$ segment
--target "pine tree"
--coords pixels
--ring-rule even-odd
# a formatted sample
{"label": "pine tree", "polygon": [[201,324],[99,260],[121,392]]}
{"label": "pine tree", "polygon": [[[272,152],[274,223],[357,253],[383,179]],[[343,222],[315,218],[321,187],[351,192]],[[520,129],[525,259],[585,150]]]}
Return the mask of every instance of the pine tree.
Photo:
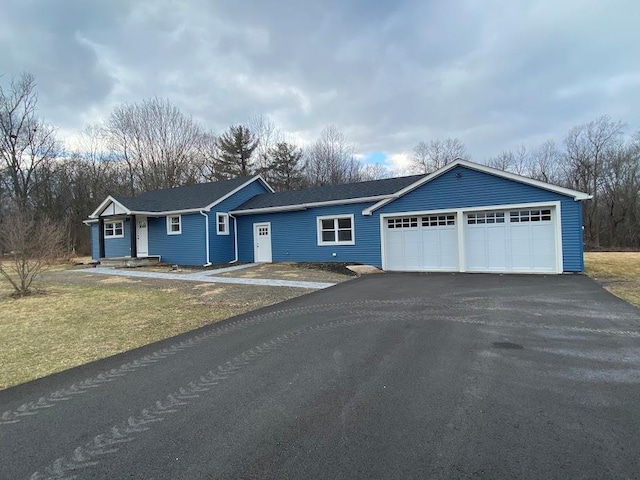
{"label": "pine tree", "polygon": [[227,132],[220,136],[217,140],[218,151],[215,160],[215,167],[216,175],[220,178],[232,178],[251,175],[253,166],[252,155],[258,144],[258,140],[254,136],[248,128],[241,125],[231,126]]}
{"label": "pine tree", "polygon": [[303,187],[304,181],[303,168],[301,161],[303,154],[301,149],[287,142],[279,142],[274,147],[269,150],[269,171],[267,177],[274,189],[278,191],[284,191]]}

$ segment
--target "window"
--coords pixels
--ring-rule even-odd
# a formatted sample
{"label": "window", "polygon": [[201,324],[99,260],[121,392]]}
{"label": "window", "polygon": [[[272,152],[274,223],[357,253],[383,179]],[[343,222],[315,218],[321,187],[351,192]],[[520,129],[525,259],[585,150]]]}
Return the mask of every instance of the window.
{"label": "window", "polygon": [[217,235],[229,235],[229,218],[228,214],[222,213],[216,213],[217,231]]}
{"label": "window", "polygon": [[389,229],[414,228],[418,227],[418,217],[404,217],[400,218],[391,218],[387,220],[387,225]]}
{"label": "window", "polygon": [[505,212],[480,212],[478,213],[469,213],[467,216],[467,222],[469,225],[480,224],[486,224],[505,223]]}
{"label": "window", "polygon": [[167,215],[167,235],[174,235],[181,234],[181,215]]}
{"label": "window", "polygon": [[447,226],[455,225],[455,214],[446,214],[448,215],[428,216],[422,217],[422,227]]}
{"label": "window", "polygon": [[124,238],[124,223],[121,219],[117,221],[104,222],[104,238]]}
{"label": "window", "polygon": [[551,221],[551,209],[544,209],[542,210],[532,210],[510,211],[510,222],[513,223],[538,222],[543,221]]}
{"label": "window", "polygon": [[353,215],[344,215],[346,216],[318,217],[318,245],[355,245],[353,224],[354,220]]}

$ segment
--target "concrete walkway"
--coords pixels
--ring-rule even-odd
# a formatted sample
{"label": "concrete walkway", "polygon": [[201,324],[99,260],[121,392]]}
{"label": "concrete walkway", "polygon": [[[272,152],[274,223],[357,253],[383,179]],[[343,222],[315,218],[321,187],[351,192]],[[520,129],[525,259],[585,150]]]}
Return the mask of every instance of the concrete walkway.
{"label": "concrete walkway", "polygon": [[333,283],[299,281],[272,279],[238,278],[216,276],[219,274],[257,266],[258,264],[254,263],[212,270],[201,271],[193,273],[167,273],[128,269],[121,269],[109,267],[98,267],[91,269],[85,269],[73,270],[77,272],[92,273],[107,275],[172,280],[188,281],[206,283],[219,283],[266,286],[276,286],[311,289],[323,289],[336,285]]}

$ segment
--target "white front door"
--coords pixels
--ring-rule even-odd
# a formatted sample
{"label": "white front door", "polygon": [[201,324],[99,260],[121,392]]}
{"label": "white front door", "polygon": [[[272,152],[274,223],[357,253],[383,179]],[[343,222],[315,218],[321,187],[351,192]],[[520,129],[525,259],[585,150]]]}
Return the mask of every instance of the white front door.
{"label": "white front door", "polygon": [[271,262],[272,260],[271,237],[270,230],[270,223],[256,223],[254,226],[254,262]]}
{"label": "white front door", "polygon": [[148,222],[147,217],[136,216],[136,233],[137,239],[136,243],[137,247],[137,257],[147,257],[149,253],[148,250]]}

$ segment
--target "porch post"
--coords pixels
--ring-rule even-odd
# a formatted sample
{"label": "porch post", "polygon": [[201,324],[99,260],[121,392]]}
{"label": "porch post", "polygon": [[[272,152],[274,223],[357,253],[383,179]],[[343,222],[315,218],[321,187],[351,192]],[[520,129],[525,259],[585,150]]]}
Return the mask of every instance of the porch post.
{"label": "porch post", "polygon": [[98,260],[106,257],[105,253],[104,230],[104,219],[101,217],[99,217],[98,224],[98,244],[99,248],[97,249],[99,250],[98,255],[99,256]]}
{"label": "porch post", "polygon": [[136,224],[137,220],[135,215],[130,216],[130,220],[131,250],[131,257],[136,259],[137,255],[137,245]]}

